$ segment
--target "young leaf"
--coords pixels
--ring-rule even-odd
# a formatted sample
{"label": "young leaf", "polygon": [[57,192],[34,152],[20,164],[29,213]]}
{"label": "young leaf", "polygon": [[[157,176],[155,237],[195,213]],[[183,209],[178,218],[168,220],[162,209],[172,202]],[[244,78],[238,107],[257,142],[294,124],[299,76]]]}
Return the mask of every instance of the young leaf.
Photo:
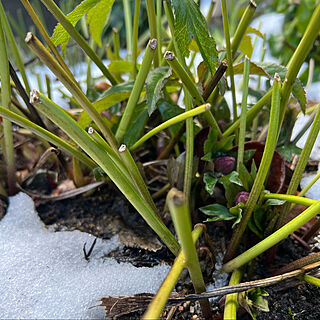
{"label": "young leaf", "polygon": [[239,178],[239,176],[238,172],[234,171],[231,172],[231,173],[225,176],[230,182],[240,186],[243,186],[242,182]]}
{"label": "young leaf", "polygon": [[213,151],[216,144],[217,143],[218,133],[216,129],[217,128],[212,128],[210,132],[209,133],[208,137],[204,144],[204,153],[205,155]]}
{"label": "young leaf", "polygon": [[[132,61],[116,60],[112,60],[108,66],[109,71],[113,73],[128,73],[132,71],[133,66],[133,62]],[[139,70],[140,65],[138,63],[137,65],[136,65]]]}
{"label": "young leaf", "polygon": [[92,36],[94,40],[100,47],[102,46],[101,39],[101,34],[107,18],[110,11],[114,2],[114,0],[100,0],[100,2],[88,12],[87,19],[87,24],[89,24],[89,29]]}
{"label": "young leaf", "polygon": [[[68,20],[70,21],[73,26],[75,26],[82,16],[86,14],[89,10],[96,6],[99,1],[101,0],[84,0],[71,12],[67,15]],[[60,44],[61,44],[63,53],[65,53],[66,46],[70,37],[68,33],[63,27],[60,23],[58,23],[54,30],[54,32],[51,38],[51,39],[56,46]]]}
{"label": "young leaf", "polygon": [[235,206],[230,208],[229,211],[232,215],[234,215],[236,220],[235,221],[232,226],[233,229],[240,221],[241,221],[243,208],[246,206],[242,203],[240,203]]}
{"label": "young leaf", "polygon": [[176,41],[183,56],[189,56],[189,45],[192,39],[195,40],[199,48],[201,54],[204,60],[207,64],[212,74],[214,74],[218,63],[217,61],[218,57],[215,40],[209,33],[206,21],[194,0],[172,0],[172,4],[175,12],[175,33]]}
{"label": "young leaf", "polygon": [[241,181],[246,191],[249,191],[251,188],[253,184],[253,180],[250,174],[247,169],[243,163],[240,163],[239,168],[239,178]]}
{"label": "young leaf", "polygon": [[240,50],[246,55],[250,58],[251,58],[253,51],[253,47],[252,43],[251,38],[249,35],[245,34],[242,39],[240,44],[239,49]]}
{"label": "young leaf", "polygon": [[264,205],[269,206],[276,206],[284,204],[286,201],[287,200],[273,199],[268,199],[264,204]]}
{"label": "young leaf", "polygon": [[224,206],[219,204],[212,204],[198,209],[206,215],[213,216],[212,218],[209,218],[205,221],[207,222],[212,221],[231,220],[235,219],[235,216],[230,213],[228,209]]}
{"label": "young leaf", "polygon": [[148,112],[150,116],[156,108],[157,101],[158,101],[161,96],[161,92],[165,83],[167,78],[172,74],[172,69],[167,66],[162,66],[164,67],[159,67],[150,72],[146,80],[146,92],[147,98]]}
{"label": "young leaf", "polygon": [[214,188],[217,182],[218,182],[218,178],[214,177],[208,172],[204,174],[203,181],[205,184],[205,190],[211,195],[213,194]]}

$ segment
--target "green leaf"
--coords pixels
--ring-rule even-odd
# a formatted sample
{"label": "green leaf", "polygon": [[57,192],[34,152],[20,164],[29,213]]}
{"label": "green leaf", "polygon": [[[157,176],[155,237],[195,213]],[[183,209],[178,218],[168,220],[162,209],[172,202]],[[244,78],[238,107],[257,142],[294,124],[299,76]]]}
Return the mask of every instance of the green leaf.
{"label": "green leaf", "polygon": [[230,208],[229,210],[231,214],[235,216],[236,219],[232,226],[233,229],[241,220],[242,218],[242,214],[243,208],[246,206],[242,203],[239,203],[239,204],[235,206]]}
{"label": "green leaf", "polygon": [[232,172],[225,176],[230,182],[240,186],[243,186],[242,182],[239,178],[239,176],[238,172],[234,171],[232,171]]}
{"label": "green leaf", "polygon": [[253,47],[252,43],[251,38],[249,35],[245,34],[242,39],[240,43],[239,50],[241,51],[250,58],[251,58],[253,51]]}
{"label": "green leaf", "polygon": [[144,128],[148,119],[148,115],[146,102],[144,100],[144,102],[136,106],[135,112],[131,122],[132,123],[125,135],[124,140],[124,144],[129,148],[142,136]]}
{"label": "green leaf", "polygon": [[286,201],[287,200],[273,199],[268,199],[264,204],[264,205],[269,206],[276,206],[284,204]]}
{"label": "green leaf", "polygon": [[214,188],[217,182],[218,182],[218,178],[212,176],[211,173],[208,172],[204,174],[203,181],[205,184],[205,190],[211,195],[213,194]]}
{"label": "green leaf", "polygon": [[219,204],[210,204],[210,205],[200,208],[199,207],[200,211],[207,215],[212,216],[214,216],[212,218],[208,218],[205,222],[217,221],[226,220],[226,221],[235,219],[235,216],[230,213],[228,209],[224,206]]}
{"label": "green leaf", "polygon": [[204,60],[208,66],[212,74],[214,74],[218,63],[218,55],[214,38],[210,35],[206,21],[201,12],[197,4],[192,0],[172,0],[172,4],[175,12],[175,38],[182,55],[185,57],[189,57],[189,51],[188,47],[192,39],[194,39],[198,46],[201,54]]}
{"label": "green leaf", "polygon": [[92,36],[94,40],[100,47],[102,46],[101,39],[101,35],[107,18],[114,2],[114,0],[100,0],[100,2],[88,12],[87,19],[87,24],[89,24],[89,29]]}
{"label": "green leaf", "polygon": [[[75,26],[82,16],[86,14],[89,10],[96,6],[99,1],[101,0],[84,0],[71,12],[67,15],[68,20],[70,21],[73,26]],[[70,37],[68,33],[60,23],[58,23],[55,28],[52,36],[51,39],[56,46],[60,44],[61,44],[62,48],[62,52],[65,53],[66,46]]]}
{"label": "green leaf", "polygon": [[[99,113],[117,103],[127,99],[130,95],[135,81],[128,81],[130,82],[125,82],[111,87],[107,90],[101,94],[99,100],[93,103],[94,106]],[[84,128],[91,122],[91,118],[86,111],[82,111],[82,112],[78,121],[79,125]]]}
{"label": "green leaf", "polygon": [[[267,77],[271,79],[271,77],[269,73],[265,71],[262,67],[258,66],[257,63],[253,62],[250,61],[250,74],[258,75]],[[234,72],[234,74],[243,74],[244,68],[244,62],[242,62],[233,66]],[[228,69],[226,72],[227,77],[229,74]]]}
{"label": "green leaf", "polygon": [[159,67],[150,72],[146,80],[146,90],[147,100],[148,112],[150,116],[156,108],[157,101],[158,101],[161,96],[161,92],[165,83],[167,78],[172,74],[172,69],[167,66],[162,66],[164,67]]}
{"label": "green leaf", "polygon": [[248,26],[246,32],[246,34],[251,33],[255,34],[261,38],[263,39],[264,37],[264,35],[257,29],[250,26]]}
{"label": "green leaf", "polygon": [[283,158],[287,159],[290,163],[292,160],[292,154],[300,155],[302,151],[302,149],[293,144],[286,144],[288,145],[284,145],[278,148],[277,149]]}
{"label": "green leaf", "polygon": [[251,188],[253,184],[253,180],[250,174],[247,169],[243,163],[240,163],[239,168],[239,178],[241,181],[246,191],[249,191]]}

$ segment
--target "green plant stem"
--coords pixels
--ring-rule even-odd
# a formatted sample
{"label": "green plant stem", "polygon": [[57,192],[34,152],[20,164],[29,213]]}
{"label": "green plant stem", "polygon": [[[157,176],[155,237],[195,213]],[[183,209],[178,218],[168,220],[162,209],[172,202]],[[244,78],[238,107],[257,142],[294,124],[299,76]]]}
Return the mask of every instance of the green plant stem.
{"label": "green plant stem", "polygon": [[31,131],[31,132],[56,146],[60,148],[71,155],[78,158],[82,162],[91,168],[96,167],[96,164],[89,158],[85,154],[81,152],[70,144],[48,131],[30,121],[25,118],[18,115],[0,106],[0,115],[4,118]]}
{"label": "green plant stem", "polygon": [[126,133],[130,123],[137,103],[139,99],[140,95],[145,83],[146,78],[151,68],[152,61],[156,53],[157,43],[157,39],[152,39],[148,43],[141,66],[128,101],[127,105],[123,114],[119,125],[116,134],[116,139],[121,143]]}
{"label": "green plant stem", "polygon": [[[154,0],[146,0],[146,4],[148,19],[150,34],[150,38],[153,39],[157,39],[158,42],[157,27],[157,21],[155,7]],[[154,54],[154,66],[156,69],[159,65],[159,57],[157,53],[155,56]]]}
{"label": "green plant stem", "polygon": [[320,176],[320,172],[318,172],[306,186],[300,191],[299,196],[303,197],[315,183],[319,180]]}
{"label": "green plant stem", "polygon": [[246,56],[244,60],[243,84],[242,93],[241,113],[240,118],[240,124],[239,135],[238,148],[237,169],[238,173],[239,172],[239,168],[241,163],[243,163],[244,149],[245,142],[246,128],[247,102],[248,92],[249,81],[250,69],[250,61],[248,57]]}
{"label": "green plant stem", "polygon": [[[162,311],[170,295],[173,290],[176,283],[181,273],[186,266],[186,261],[182,251],[181,250],[174,263],[158,291],[152,301],[149,305],[147,310],[141,319],[147,320],[148,319],[159,319]],[[192,233],[192,238],[194,245],[200,236],[203,230],[203,226],[196,226]]]}
{"label": "green plant stem", "polygon": [[232,95],[233,117],[233,121],[236,121],[238,117],[237,114],[237,106],[235,88],[234,78],[232,52],[230,40],[229,26],[228,15],[226,0],[221,0],[221,5],[223,20],[224,33],[226,45],[227,57],[228,67],[230,78]]}
{"label": "green plant stem", "polygon": [[[195,247],[192,240],[191,231],[191,222],[189,213],[188,206],[184,193],[174,188],[169,191],[167,198],[169,208],[176,232],[181,243],[181,248],[184,255],[190,276],[196,293],[201,293],[206,291],[206,289],[201,270],[200,265]],[[211,315],[210,304],[208,300],[199,300],[201,306],[203,317],[206,319],[211,319]]]}
{"label": "green plant stem", "polygon": [[162,0],[157,0],[156,4],[157,16],[156,15],[157,31],[158,49],[158,61],[160,62],[163,56],[162,51],[162,25],[161,21],[162,13]]}
{"label": "green plant stem", "polygon": [[123,158],[122,159],[124,163],[127,168],[131,168],[130,173],[132,177],[132,179],[137,188],[143,197],[147,202],[156,214],[160,216],[153,200],[142,177],[138,167],[137,167],[136,163],[131,154],[126,146],[127,145],[122,144],[119,149],[120,154],[124,154]]}
{"label": "green plant stem", "polygon": [[234,57],[244,35],[245,35],[247,28],[249,25],[251,21],[256,9],[256,5],[254,1],[250,0],[250,1],[243,14],[236,30],[231,44],[231,48],[232,56]]}
{"label": "green plant stem", "polygon": [[[194,100],[196,105],[202,104],[204,103],[204,99],[195,85],[194,81],[181,64],[176,58],[172,51],[167,51],[164,56],[165,56],[165,60],[166,60],[173,70],[179,77],[186,88]],[[205,114],[206,119],[210,125],[211,126],[216,128],[220,137],[221,137],[222,134],[217,122],[216,121],[209,108]]]}
{"label": "green plant stem", "polygon": [[264,195],[264,199],[275,199],[284,200],[291,203],[304,205],[305,206],[309,206],[315,203],[316,201],[316,200],[305,198],[301,196],[296,196],[285,194],[279,194],[272,193]]}
{"label": "green plant stem", "polygon": [[4,33],[5,33],[10,47],[13,55],[14,60],[18,68],[22,78],[25,88],[26,92],[30,92],[30,88],[27,76],[26,75],[24,65],[21,58],[14,36],[6,15],[1,0],[0,3],[0,17],[3,27]]}
{"label": "green plant stem", "polygon": [[[224,312],[224,320],[236,320],[236,317],[238,305],[238,293],[234,293],[232,294],[228,294],[226,297]],[[233,271],[229,282],[229,286],[231,286],[239,284],[241,280],[243,273],[242,267]]]}
{"label": "green plant stem", "polygon": [[[113,42],[113,46],[114,50],[115,60],[120,60],[120,46],[119,33],[117,29],[116,28],[112,28]],[[125,1],[127,0],[123,0]]]}
{"label": "green plant stem", "polygon": [[[311,115],[310,115],[308,120],[306,122],[302,128],[292,141],[290,143],[294,145],[298,144],[297,143],[301,138],[307,131],[313,122],[316,114],[317,110],[314,110]],[[316,106],[318,110],[318,106],[316,104]]]}
{"label": "green plant stem", "polygon": [[46,90],[48,98],[51,99],[51,84],[50,77],[46,74],[45,74]]}
{"label": "green plant stem", "polygon": [[[193,172],[194,150],[194,132],[193,117],[186,119],[186,145],[185,149],[186,153],[185,163],[184,184],[183,189],[185,196],[189,203],[191,196],[190,197],[191,192],[191,188],[193,176]],[[185,110],[184,114],[192,110],[192,99],[190,93],[184,90],[185,94]]]}
{"label": "green plant stem", "polygon": [[133,26],[132,45],[132,52],[133,68],[132,73],[133,79],[136,79],[137,70],[137,66],[138,48],[137,50],[138,42],[139,20],[139,16],[140,10],[141,0],[136,0],[135,2],[134,21]]}
{"label": "green plant stem", "polygon": [[211,0],[210,3],[206,17],[207,24],[211,23],[210,22],[211,16],[212,18],[213,11],[215,7],[216,2],[215,0]]}
{"label": "green plant stem", "polygon": [[279,133],[284,117],[286,108],[293,86],[294,82],[303,63],[306,59],[308,54],[312,47],[320,31],[320,23],[319,25],[320,17],[320,3],[318,3],[317,7],[316,7],[300,42],[294,53],[290,59],[287,65],[288,70],[286,76],[286,80],[284,83],[281,93],[282,100],[281,103],[281,108],[279,128]]}
{"label": "green plant stem", "polygon": [[[301,153],[299,160],[295,169],[286,193],[289,195],[295,194],[299,185],[304,171],[308,161],[314,144],[316,140],[319,133],[320,127],[320,104],[313,123],[313,124],[304,147]],[[290,203],[285,203],[280,213],[277,223],[276,227],[277,229],[283,226],[287,219],[290,210]]]}
{"label": "green plant stem", "polygon": [[173,52],[167,51],[164,56],[167,62],[173,70],[178,76],[186,87],[189,92],[197,105],[205,103],[199,91],[196,86],[194,81],[176,57]]}
{"label": "green plant stem", "polygon": [[118,143],[115,138],[110,128],[106,124],[100,115],[86,96],[79,87],[74,85],[72,80],[69,76],[65,71],[50,54],[42,44],[35,36],[30,33],[28,33],[25,41],[33,51],[39,58],[56,76],[64,85],[70,92],[81,106],[90,116],[97,125],[107,140],[110,145],[114,150],[118,150]]}
{"label": "green plant stem", "polygon": [[77,188],[83,187],[86,183],[84,177],[80,164],[80,162],[76,157],[72,157],[72,165],[73,179],[74,183]]}
{"label": "green plant stem", "polygon": [[[4,143],[5,149],[3,150],[3,154],[5,159],[7,170],[8,192],[9,195],[13,195],[16,190],[16,173],[14,151],[13,143],[12,124],[8,119],[4,119],[2,125],[3,125]],[[1,89],[1,103],[5,109],[10,110],[11,98],[11,93],[10,80],[8,58],[7,50],[6,41],[4,33],[2,26],[3,22],[1,17],[0,22],[0,67]]]}
{"label": "green plant stem", "polygon": [[132,22],[131,5],[131,1],[127,0],[123,0],[124,14],[125,23],[126,35],[126,40],[128,60],[130,61],[131,60],[132,52]]}
{"label": "green plant stem", "polygon": [[170,183],[168,183],[165,185],[160,189],[154,193],[152,194],[152,198],[155,199],[160,197],[165,194],[166,194],[167,191],[171,188]]}
{"label": "green plant stem", "polygon": [[230,272],[242,266],[284,239],[293,232],[295,231],[310,220],[320,212],[320,201],[318,200],[297,217],[293,219],[285,225],[269,236],[251,248],[232,260],[223,265],[221,272]]}
{"label": "green plant stem", "polygon": [[313,276],[312,276],[305,274],[304,275],[298,276],[298,279],[302,280],[310,284],[312,284],[318,287],[320,287],[320,279]]}
{"label": "green plant stem", "polygon": [[[23,5],[34,23],[39,31],[43,39],[47,44],[50,49],[62,67],[68,74],[71,79],[78,85],[78,84],[68,66],[54,44],[53,43],[50,37],[41,22],[28,0],[20,0]],[[27,90],[28,94],[30,91]]]}
{"label": "green plant stem", "polygon": [[210,108],[210,104],[204,104],[191,110],[187,111],[164,122],[155,128],[151,130],[138,140],[130,149],[133,150],[140,146],[147,140],[159,132],[177,123],[185,120],[191,117],[193,117],[203,113]]}
{"label": "green plant stem", "polygon": [[271,106],[269,127],[268,134],[261,162],[259,167],[258,172],[256,177],[244,210],[243,216],[241,221],[237,228],[233,234],[225,257],[225,261],[230,260],[234,255],[237,249],[250,218],[264,185],[265,180],[268,174],[277,140],[278,134],[278,126],[280,110],[280,89],[281,85],[280,78],[277,73],[274,78],[272,101]]}
{"label": "green plant stem", "polygon": [[102,146],[97,143],[70,117],[66,117],[64,110],[60,108],[40,93],[34,91],[31,96],[31,100],[34,106],[56,124],[77,144],[100,166],[141,215],[149,225],[158,235],[174,255],[178,255],[179,249],[179,245],[174,237],[164,224],[154,212],[136,189],[136,188],[131,182],[127,174],[121,170]]}
{"label": "green plant stem", "polygon": [[54,2],[53,0],[41,0],[41,1],[53,15],[56,19],[66,29],[68,33],[78,44],[87,55],[88,55],[101,71],[104,75],[111,83],[113,85],[117,84],[116,80],[94,51],[92,50],[85,40],[67,18],[60,9]]}

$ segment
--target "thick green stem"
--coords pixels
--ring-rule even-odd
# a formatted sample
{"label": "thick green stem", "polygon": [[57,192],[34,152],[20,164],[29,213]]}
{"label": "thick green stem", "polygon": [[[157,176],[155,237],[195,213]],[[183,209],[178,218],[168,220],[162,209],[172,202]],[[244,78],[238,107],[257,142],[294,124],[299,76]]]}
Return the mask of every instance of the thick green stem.
{"label": "thick green stem", "polygon": [[[160,288],[150,304],[142,319],[146,320],[149,319],[158,319],[161,317],[161,313],[170,295],[173,290],[176,283],[181,273],[186,266],[186,260],[181,250],[168,274],[162,284]],[[192,233],[192,238],[194,245],[200,236],[203,230],[203,226],[196,226]]]}
{"label": "thick green stem", "polygon": [[[301,154],[299,160],[295,169],[289,185],[286,193],[289,195],[295,194],[299,185],[304,171],[310,156],[313,147],[319,133],[320,127],[320,104],[312,126],[306,142]],[[280,213],[276,228],[279,228],[284,225],[287,219],[290,210],[290,204],[286,203],[283,207]]]}
{"label": "thick green stem", "polygon": [[79,104],[83,107],[97,125],[113,149],[116,150],[118,149],[118,143],[109,127],[106,124],[100,115],[86,96],[79,87],[74,85],[72,80],[62,67],[57,62],[50,54],[42,44],[32,33],[28,33],[25,41],[33,51],[39,58],[56,76],[64,85],[76,99]]}
{"label": "thick green stem", "polygon": [[163,56],[162,51],[162,25],[161,21],[162,15],[162,0],[157,0],[156,4],[157,14],[156,18],[157,20],[157,31],[158,49],[158,61],[160,62]]}
{"label": "thick green stem", "polygon": [[[62,67],[68,74],[71,79],[78,85],[78,84],[68,66],[53,43],[50,37],[41,22],[28,0],[20,0],[23,5],[31,18],[33,22],[39,31],[43,39],[47,44],[50,49]],[[28,94],[30,91],[27,90]]]}
{"label": "thick green stem", "polygon": [[3,29],[5,33],[15,61],[21,75],[25,88],[26,92],[30,92],[30,88],[28,80],[25,71],[24,65],[21,58],[12,30],[9,23],[2,4],[0,0],[0,17],[3,27]]}
{"label": "thick green stem", "polygon": [[243,216],[241,221],[235,232],[234,232],[225,257],[225,261],[230,260],[234,255],[237,249],[250,218],[254,210],[256,204],[264,185],[265,180],[268,174],[271,163],[276,145],[278,135],[278,126],[280,110],[280,86],[281,88],[280,78],[278,74],[276,74],[274,79],[272,101],[271,105],[270,118],[268,134],[265,147],[259,169],[247,202],[245,208]]}
{"label": "thick green stem", "polygon": [[105,172],[136,209],[150,226],[158,235],[175,256],[179,251],[179,246],[176,240],[172,234],[167,228],[142,197],[131,182],[126,173],[122,171],[102,146],[94,141],[71,117],[66,117],[65,112],[51,101],[41,94],[37,92],[32,92],[31,100],[35,107],[57,125],[95,161]]}
{"label": "thick green stem", "polygon": [[236,30],[232,41],[231,46],[232,56],[234,57],[244,35],[251,21],[256,9],[256,5],[254,1],[250,0],[250,1],[244,12]]}
{"label": "thick green stem", "polygon": [[137,50],[138,42],[139,20],[139,17],[141,0],[136,0],[135,2],[134,21],[133,26],[132,45],[132,53],[133,69],[132,71],[133,79],[136,79],[137,70],[137,66],[138,48]]}
{"label": "thick green stem", "polygon": [[67,31],[70,36],[74,39],[87,55],[88,55],[101,71],[104,75],[113,85],[117,84],[116,80],[94,51],[91,48],[85,40],[67,18],[60,9],[54,2],[53,0],[40,0],[61,24]]}
{"label": "thick green stem", "polygon": [[116,133],[116,137],[119,142],[123,142],[122,141],[126,133],[132,118],[136,105],[138,102],[140,95],[145,83],[146,78],[151,68],[152,61],[156,53],[157,43],[157,39],[153,39],[149,41],[149,42],[138,74],[133,88],[128,101],[127,105],[123,114],[118,128]]}
{"label": "thick green stem", "polygon": [[320,279],[313,276],[308,275],[304,274],[306,275],[302,275],[298,277],[299,279],[304,281],[310,284],[312,284],[318,287],[320,287]]}
{"label": "thick green stem", "polygon": [[[5,150],[3,150],[3,155],[4,153],[7,169],[8,194],[13,195],[16,190],[16,173],[14,151],[13,142],[12,125],[10,121],[4,118],[3,123],[3,129]],[[9,110],[11,102],[11,93],[10,80],[8,58],[6,42],[2,26],[3,22],[1,16],[0,19],[0,67],[1,89],[1,102],[3,107]]]}
{"label": "thick green stem", "polygon": [[[225,306],[224,311],[224,320],[236,320],[237,311],[238,305],[238,293],[234,293],[226,296]],[[239,284],[241,280],[243,273],[242,267],[233,271],[232,275],[229,282],[229,286],[231,286]]]}
{"label": "thick green stem", "polygon": [[225,37],[227,56],[228,67],[230,78],[232,95],[233,115],[233,122],[237,120],[238,116],[237,115],[237,105],[236,100],[235,85],[234,78],[232,52],[230,40],[229,26],[228,15],[226,0],[221,0],[221,6],[223,18],[224,35]]}
{"label": "thick green stem", "polygon": [[247,103],[248,91],[249,80],[250,68],[250,61],[248,57],[246,55],[244,62],[243,84],[242,93],[241,113],[240,118],[239,140],[238,145],[237,171],[239,172],[239,168],[241,163],[243,163],[244,149],[245,142],[246,128]]}
{"label": "thick green stem", "polygon": [[191,110],[187,111],[164,122],[155,128],[150,131],[138,140],[138,141],[129,149],[134,150],[141,145],[147,140],[159,132],[177,123],[185,120],[191,117],[197,116],[198,115],[204,112],[210,108],[210,104],[204,104]]}
{"label": "thick green stem", "polygon": [[[192,183],[193,173],[194,148],[194,132],[193,117],[186,119],[186,149],[185,147],[186,153],[185,164],[184,185],[183,189],[186,199],[188,199],[188,203],[190,204],[190,201],[191,197],[190,196]],[[185,91],[185,110],[186,110],[184,114],[188,113],[187,112],[192,110],[192,100],[191,96],[189,92]]]}
{"label": "thick green stem", "polygon": [[248,250],[232,260],[223,265],[221,272],[230,272],[242,266],[284,239],[293,232],[298,229],[310,220],[320,212],[320,199],[318,201],[305,210],[305,211],[272,234]]}
{"label": "thick green stem", "polygon": [[284,200],[290,203],[299,204],[306,206],[309,206],[315,203],[316,201],[316,200],[305,198],[301,196],[296,196],[285,194],[277,194],[272,193],[264,195],[264,199],[275,199]]}
{"label": "thick green stem", "polygon": [[123,0],[124,13],[125,23],[126,34],[127,54],[130,62],[131,59],[132,51],[132,22],[131,5],[129,0]]}
{"label": "thick green stem", "polygon": [[[158,42],[157,27],[157,21],[155,7],[154,0],[146,0],[147,13],[148,17],[149,26],[150,34],[150,38],[152,39],[156,39]],[[159,58],[157,53],[155,56],[154,54],[154,66],[155,68],[159,66]]]}
{"label": "thick green stem", "polygon": [[[167,198],[168,204],[176,232],[181,243],[181,248],[184,255],[191,279],[196,293],[201,293],[206,291],[206,289],[201,270],[200,265],[195,247],[192,239],[191,232],[191,221],[189,213],[188,206],[184,193],[174,188],[169,191]],[[211,319],[211,315],[210,304],[208,300],[201,300],[200,303],[204,319]]]}

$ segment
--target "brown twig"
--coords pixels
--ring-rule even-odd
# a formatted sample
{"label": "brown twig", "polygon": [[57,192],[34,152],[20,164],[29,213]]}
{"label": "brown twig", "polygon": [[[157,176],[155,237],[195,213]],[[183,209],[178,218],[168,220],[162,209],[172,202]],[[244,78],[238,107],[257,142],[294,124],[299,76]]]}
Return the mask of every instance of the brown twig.
{"label": "brown twig", "polygon": [[202,96],[205,102],[208,99],[212,92],[215,88],[225,72],[228,66],[227,61],[225,58],[220,64],[218,68],[215,73],[206,87],[204,92]]}

